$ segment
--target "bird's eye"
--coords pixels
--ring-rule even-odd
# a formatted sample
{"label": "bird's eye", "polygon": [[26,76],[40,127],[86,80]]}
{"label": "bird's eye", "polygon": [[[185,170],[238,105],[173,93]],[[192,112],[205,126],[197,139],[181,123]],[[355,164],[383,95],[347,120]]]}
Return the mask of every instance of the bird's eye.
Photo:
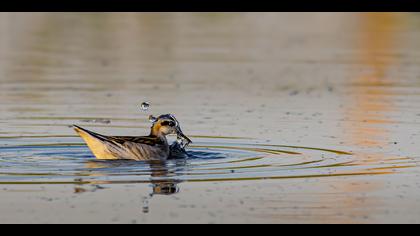
{"label": "bird's eye", "polygon": [[167,126],[174,127],[175,125],[175,123],[171,121],[164,121],[160,124],[163,126]]}

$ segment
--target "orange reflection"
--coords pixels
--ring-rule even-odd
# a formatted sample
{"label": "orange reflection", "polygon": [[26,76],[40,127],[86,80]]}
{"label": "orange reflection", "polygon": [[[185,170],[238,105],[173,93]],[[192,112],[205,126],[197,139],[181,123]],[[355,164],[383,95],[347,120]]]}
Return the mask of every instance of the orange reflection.
{"label": "orange reflection", "polygon": [[[388,114],[396,109],[393,96],[393,88],[396,79],[389,76],[390,69],[397,63],[395,55],[398,41],[396,28],[402,27],[404,14],[386,13],[364,13],[360,15],[359,33],[358,38],[360,43],[357,48],[360,55],[357,75],[353,77],[349,83],[348,99],[349,103],[346,109],[346,122],[345,129],[348,133],[345,138],[352,146],[357,147],[356,155],[357,161],[354,165],[367,166],[371,163],[376,164],[391,158],[379,151],[389,146],[391,135],[387,125],[394,123],[390,118]],[[373,212],[368,212],[364,209],[373,209],[382,202],[380,198],[367,198],[362,201],[353,197],[344,198],[342,207],[353,210],[345,213],[354,216],[355,221],[369,216]],[[349,193],[363,193],[370,192],[383,187],[383,183],[378,181],[361,182],[357,181],[341,181],[335,185],[337,191],[341,191]],[[367,168],[366,172],[388,174],[393,173],[393,168],[388,167],[380,168]]]}
{"label": "orange reflection", "polygon": [[351,130],[350,140],[352,144],[362,148],[383,147],[389,144],[389,132],[384,126],[393,122],[387,118],[387,113],[395,109],[392,97],[392,91],[393,79],[386,76],[392,66],[396,63],[395,58],[395,49],[398,41],[396,37],[396,33],[395,28],[400,27],[404,14],[386,13],[367,13],[361,15],[361,45],[360,45],[362,68],[361,67],[362,74],[355,77],[351,83],[350,90],[352,104],[350,109],[348,109],[348,118],[352,127],[346,130]]}

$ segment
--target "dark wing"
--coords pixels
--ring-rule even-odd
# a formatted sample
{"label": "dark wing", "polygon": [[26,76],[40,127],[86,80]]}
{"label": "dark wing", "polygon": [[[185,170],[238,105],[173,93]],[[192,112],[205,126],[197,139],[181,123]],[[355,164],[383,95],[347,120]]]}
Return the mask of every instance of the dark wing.
{"label": "dark wing", "polygon": [[146,137],[130,137],[116,136],[112,137],[108,137],[109,141],[115,142],[121,144],[128,142],[140,144],[144,144],[152,146],[159,145],[163,144],[162,140],[156,137],[144,136]]}

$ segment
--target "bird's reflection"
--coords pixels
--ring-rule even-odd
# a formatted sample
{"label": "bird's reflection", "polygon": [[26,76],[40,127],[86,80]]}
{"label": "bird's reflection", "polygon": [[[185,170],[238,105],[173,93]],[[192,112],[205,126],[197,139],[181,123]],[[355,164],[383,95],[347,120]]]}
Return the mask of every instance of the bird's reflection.
{"label": "bird's reflection", "polygon": [[[178,185],[181,181],[177,180],[174,177],[177,175],[174,169],[169,168],[166,162],[152,162],[149,163],[151,171],[151,177],[150,181],[152,185],[153,190],[153,194],[164,195],[170,195],[178,193],[180,189]],[[177,166],[181,166],[181,163],[177,161]],[[160,180],[163,178],[165,180]]]}
{"label": "bird's reflection", "polygon": [[[157,161],[140,162],[120,160],[116,161],[107,161],[91,160],[86,163],[86,170],[89,170],[88,177],[111,177],[117,175],[122,172],[130,173],[134,178],[145,177],[138,180],[127,180],[126,183],[151,183],[153,194],[160,195],[170,195],[178,193],[180,189],[178,185],[181,181],[176,178],[178,176],[177,172],[185,167],[185,160],[174,160],[169,162]],[[100,181],[94,180],[96,181],[88,181],[92,184],[109,184],[120,183],[120,181]]]}
{"label": "bird's reflection", "polygon": [[[133,178],[144,177],[143,179],[132,181],[128,180],[123,182],[132,183],[150,183],[151,187],[151,192],[147,194],[142,200],[142,213],[149,213],[150,210],[149,205],[149,201],[156,195],[174,195],[180,192],[179,183],[183,182],[176,177],[180,174],[176,172],[182,171],[186,166],[186,160],[172,160],[168,162],[156,161],[143,162],[131,161],[124,161],[120,160],[116,161],[109,161],[91,160],[86,163],[85,169],[90,173],[87,175],[91,178],[110,177],[115,176],[122,172],[133,174]],[[77,179],[84,184],[78,185],[75,189],[75,193],[83,193],[89,191],[81,185],[89,184],[97,187],[93,188],[96,192],[98,186],[101,184],[109,184],[120,183],[122,182],[117,180],[103,181],[98,180],[90,181],[86,181],[81,179]]]}
{"label": "bird's reflection", "polygon": [[172,195],[178,193],[180,189],[178,185],[181,181],[177,180],[172,177],[176,176],[175,170],[168,167],[168,164],[165,162],[149,162],[151,172],[151,176],[150,180],[152,188],[152,192],[148,196],[143,199],[142,206],[142,212],[145,214],[149,213],[150,211],[149,201],[152,199],[154,195]]}

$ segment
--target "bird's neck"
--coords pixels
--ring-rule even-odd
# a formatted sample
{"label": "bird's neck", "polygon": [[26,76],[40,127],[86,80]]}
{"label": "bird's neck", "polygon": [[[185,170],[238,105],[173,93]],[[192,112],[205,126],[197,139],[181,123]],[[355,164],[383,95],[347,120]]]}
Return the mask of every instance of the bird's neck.
{"label": "bird's neck", "polygon": [[160,129],[161,128],[156,126],[158,125],[156,125],[151,128],[150,136],[152,137],[156,137],[163,141],[165,143],[167,143],[167,140],[166,135],[162,134],[163,133],[159,131]]}

